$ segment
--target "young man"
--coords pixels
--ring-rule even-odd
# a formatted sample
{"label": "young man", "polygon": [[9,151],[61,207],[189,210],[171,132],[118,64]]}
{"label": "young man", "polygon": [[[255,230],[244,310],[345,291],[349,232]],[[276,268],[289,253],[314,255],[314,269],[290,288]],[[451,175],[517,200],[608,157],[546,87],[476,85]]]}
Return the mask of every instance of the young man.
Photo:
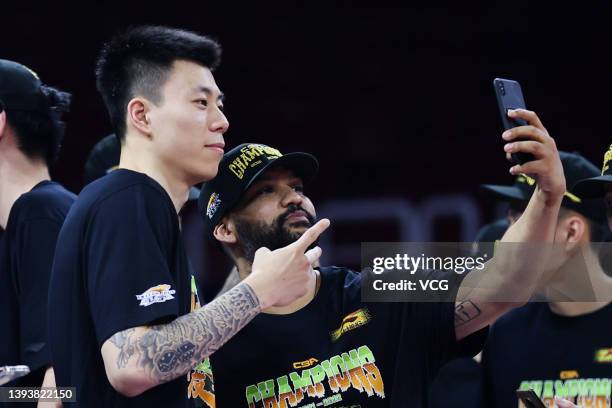
{"label": "young man", "polygon": [[47,295],[56,241],[62,224],[75,196],[60,185],[50,180],[49,167],[55,160],[59,152],[64,133],[64,124],[61,120],[61,114],[69,109],[70,95],[44,85],[31,69],[12,61],[0,60],[0,227],[5,230],[0,243],[0,296],[2,303],[0,310],[0,325],[3,329],[0,344],[0,366],[28,365],[31,373],[9,384],[11,386],[26,386],[41,387],[45,376],[45,385],[52,385],[54,380],[50,348],[47,337]]}
{"label": "young man", "polygon": [[[571,406],[555,400],[555,396],[565,398],[582,407],[610,407],[610,360],[605,357],[610,349],[612,310],[609,302],[612,291],[612,279],[602,270],[594,243],[601,240],[605,223],[605,211],[601,201],[588,200],[575,190],[565,194],[557,224],[555,242],[558,249],[556,259],[550,266],[554,271],[542,289],[545,302],[533,302],[502,317],[493,326],[482,358],[484,407],[524,407],[516,398],[516,389],[533,389],[547,406]],[[515,209],[508,216],[511,225],[519,217],[533,188],[528,176],[520,175],[515,186],[487,186],[486,188],[506,200],[513,200]],[[588,178],[598,174],[597,168],[580,155],[560,152],[567,184],[572,186],[578,180]],[[585,282],[592,286],[593,294],[580,293],[576,300],[568,302]]]}
{"label": "young man", "polygon": [[[311,230],[299,242],[276,251],[260,250],[255,261],[253,277],[199,310],[194,310],[198,305],[184,247],[179,237],[178,212],[186,200],[191,186],[215,177],[222,154],[228,122],[223,112],[222,95],[211,72],[219,65],[220,49],[216,42],[188,31],[155,26],[135,27],[116,36],[104,47],[97,65],[97,83],[122,146],[119,168],[84,188],[70,212],[59,237],[49,296],[53,311],[49,322],[58,386],[76,386],[78,405],[86,407],[191,406],[195,401],[187,399],[188,373],[217,349],[262,310],[287,303],[304,294],[308,285],[315,280],[311,265],[320,255],[320,249],[305,250],[329,224],[325,219]],[[199,397],[199,404],[214,406],[214,395],[207,389]]]}
{"label": "young man", "polygon": [[[248,326],[213,355],[211,359],[217,401],[220,406],[241,407],[308,407],[313,406],[426,407],[428,386],[440,365],[459,354],[478,351],[482,337],[468,337],[487,325],[514,304],[492,303],[488,297],[460,288],[456,303],[361,303],[361,275],[345,268],[321,267],[318,272],[317,286],[311,286],[306,294],[287,306],[273,309],[255,318]],[[304,153],[281,154],[278,150],[259,144],[244,144],[227,153],[220,164],[218,177],[205,184],[199,202],[207,231],[231,257],[238,269],[241,279],[249,278],[256,248],[263,245],[270,248],[281,247],[297,239],[315,220],[315,208],[302,187],[311,180],[317,168],[316,159]],[[516,241],[552,241],[552,222],[556,217],[565,186],[556,148],[533,112],[519,111],[511,113],[527,120],[534,125],[516,129],[503,137],[529,136],[532,141],[511,143],[505,147],[507,152],[529,148],[539,158],[528,166],[528,171],[536,173],[541,183],[522,222],[505,235]],[[533,269],[528,276],[521,275],[521,261],[516,264],[501,264],[511,272],[509,280],[524,280],[526,289],[533,284]],[[501,282],[500,291],[509,282]]]}

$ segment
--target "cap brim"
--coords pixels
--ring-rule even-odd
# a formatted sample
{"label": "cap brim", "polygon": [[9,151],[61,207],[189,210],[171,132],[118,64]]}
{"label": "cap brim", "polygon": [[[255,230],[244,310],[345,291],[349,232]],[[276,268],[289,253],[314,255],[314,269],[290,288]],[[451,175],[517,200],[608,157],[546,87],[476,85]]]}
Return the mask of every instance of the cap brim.
{"label": "cap brim", "polygon": [[601,176],[595,177],[578,181],[571,190],[576,196],[583,198],[603,198],[605,194],[606,190],[605,188],[608,183],[612,183],[612,175],[603,175]]}
{"label": "cap brim", "polygon": [[310,183],[316,176],[319,167],[317,159],[311,154],[300,152],[293,152],[284,155],[275,160],[269,162],[265,165],[256,173],[245,187],[243,191],[244,192],[264,174],[264,172],[273,167],[282,167],[293,171],[295,175],[301,178],[304,184]]}
{"label": "cap brim", "polygon": [[492,185],[486,184],[481,186],[481,188],[489,193],[490,193],[498,198],[505,200],[509,200],[528,201],[530,198],[532,193],[521,189],[515,186],[497,185]]}

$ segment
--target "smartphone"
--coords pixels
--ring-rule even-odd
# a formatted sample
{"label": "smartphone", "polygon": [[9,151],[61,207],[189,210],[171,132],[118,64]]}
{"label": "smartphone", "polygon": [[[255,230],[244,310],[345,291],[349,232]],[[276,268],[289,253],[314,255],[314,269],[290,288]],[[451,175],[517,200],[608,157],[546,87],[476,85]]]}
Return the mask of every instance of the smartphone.
{"label": "smartphone", "polygon": [[[502,78],[495,78],[493,84],[503,124],[505,130],[520,126],[523,126],[528,124],[524,119],[511,119],[507,114],[508,110],[513,109],[526,109],[523,95],[520,84],[516,81]],[[527,153],[512,153],[511,155],[514,162],[518,164],[522,164],[529,161],[534,160],[534,155]],[[517,140],[530,140],[518,138]]]}
{"label": "smartphone", "polygon": [[546,407],[537,395],[532,389],[527,390],[516,390],[516,394],[520,401],[528,408],[546,408]]}
{"label": "smartphone", "polygon": [[30,373],[30,368],[26,365],[19,365],[15,366],[0,366],[0,385],[2,385],[21,377],[22,377]]}

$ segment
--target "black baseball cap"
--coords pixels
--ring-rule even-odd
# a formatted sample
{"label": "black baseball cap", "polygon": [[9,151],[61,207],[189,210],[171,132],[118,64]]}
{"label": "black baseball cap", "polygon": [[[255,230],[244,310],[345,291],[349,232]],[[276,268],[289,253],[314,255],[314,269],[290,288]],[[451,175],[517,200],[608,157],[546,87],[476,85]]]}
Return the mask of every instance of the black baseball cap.
{"label": "black baseball cap", "polygon": [[605,187],[610,183],[612,183],[612,169],[610,166],[610,162],[612,159],[612,144],[605,153],[602,167],[600,175],[596,177],[593,177],[578,181],[573,187],[573,190],[578,194],[586,198],[603,198],[605,194]]}
{"label": "black baseball cap", "polygon": [[204,220],[205,231],[209,237],[214,240],[213,231],[222,218],[238,204],[246,191],[268,169],[274,166],[278,166],[292,170],[306,184],[313,180],[318,171],[318,161],[313,155],[301,152],[288,153],[283,155],[279,150],[266,145],[254,143],[244,143],[225,153],[220,163],[217,176],[212,180],[203,185],[198,202],[198,209]]}
{"label": "black baseball cap", "polygon": [[44,110],[49,108],[48,100],[43,90],[43,84],[35,72],[23,65],[13,61],[0,59],[0,111],[5,110],[36,111]]}
{"label": "black baseball cap", "polygon": [[[118,137],[114,134],[110,134],[98,142],[92,149],[85,164],[84,175],[85,184],[89,184],[95,180],[104,176],[117,168],[119,164],[121,151],[121,145]],[[199,188],[192,187],[189,192],[188,201],[197,200],[199,196]]]}
{"label": "black baseball cap", "polygon": [[[488,184],[480,186],[486,191],[491,193],[499,199],[513,203],[525,203],[529,201],[535,189],[536,181],[527,175],[523,174],[519,174],[516,178],[514,185],[494,185]],[[597,167],[588,160],[579,154],[560,151],[559,153],[563,168],[566,181],[566,186],[572,186],[579,180],[592,177],[599,174]],[[580,213],[596,222],[605,222],[605,208],[600,200],[592,200],[581,196],[571,189],[565,192],[562,203],[562,206]]]}

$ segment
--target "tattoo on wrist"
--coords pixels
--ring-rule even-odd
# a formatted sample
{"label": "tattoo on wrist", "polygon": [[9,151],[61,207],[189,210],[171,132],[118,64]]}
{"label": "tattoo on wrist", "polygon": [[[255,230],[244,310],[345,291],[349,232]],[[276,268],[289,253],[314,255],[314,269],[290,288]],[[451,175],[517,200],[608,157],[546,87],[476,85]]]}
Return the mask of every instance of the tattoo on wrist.
{"label": "tattoo on wrist", "polygon": [[473,320],[481,314],[481,310],[470,300],[468,299],[456,305],[455,310],[455,327],[458,327],[467,323]]}
{"label": "tattoo on wrist", "polygon": [[142,368],[155,380],[160,383],[166,382],[185,374],[193,367],[209,356],[240,330],[261,311],[259,300],[249,285],[245,283],[241,283],[207,305],[195,311],[180,317],[168,324],[151,326],[141,335],[137,335],[134,328],[117,333],[108,340],[120,350],[116,363],[118,368],[124,368],[132,358],[137,365]]}

